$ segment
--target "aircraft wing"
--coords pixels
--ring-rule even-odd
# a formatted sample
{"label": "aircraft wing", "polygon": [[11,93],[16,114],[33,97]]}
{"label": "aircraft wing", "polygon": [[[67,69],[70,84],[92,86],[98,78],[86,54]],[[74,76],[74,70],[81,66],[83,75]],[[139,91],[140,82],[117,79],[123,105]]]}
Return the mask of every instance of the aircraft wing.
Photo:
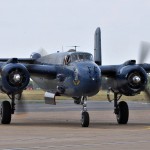
{"label": "aircraft wing", "polygon": [[[108,77],[115,78],[118,72],[122,70],[122,68],[126,68],[130,67],[128,68],[133,68],[133,67],[132,65],[128,65],[123,64],[119,65],[113,65],[99,66],[100,70],[101,70],[102,76]],[[140,67],[142,68],[147,72],[145,73],[150,73],[150,64],[138,64],[133,66],[136,67]]]}
{"label": "aircraft wing", "polygon": [[99,66],[101,71],[102,76],[103,76],[108,78],[107,83],[108,86],[114,91],[116,91],[116,93],[120,93],[127,96],[132,96],[138,94],[142,91],[145,91],[146,94],[149,95],[148,97],[150,97],[150,95],[149,89],[147,90],[148,77],[148,73],[150,73],[150,64],[136,64],[136,61],[132,60],[130,60],[120,65],[113,65],[103,66]]}
{"label": "aircraft wing", "polygon": [[28,71],[31,74],[29,75],[38,76],[50,78],[55,78],[56,76],[56,70],[54,65],[44,65],[35,63],[34,64],[35,60],[31,58],[0,58],[0,69],[2,72],[2,68],[6,65],[10,63],[12,63],[12,64],[14,67],[14,69],[17,63],[18,65],[18,63],[26,67]]}
{"label": "aircraft wing", "polygon": [[[20,63],[24,63],[33,64],[35,60],[36,59],[28,58],[17,58],[18,62]],[[11,59],[13,58],[0,58],[0,62],[6,62]]]}
{"label": "aircraft wing", "polygon": [[54,65],[47,64],[47,65],[35,63],[33,59],[24,59],[12,58],[10,59],[0,59],[0,67],[1,81],[1,85],[0,87],[2,91],[8,94],[13,93],[17,93],[18,91],[22,91],[28,84],[31,76],[43,77],[49,79],[55,79],[57,75],[56,66]]}
{"label": "aircraft wing", "polygon": [[99,66],[100,70],[101,70],[102,76],[108,77],[112,77],[112,78],[116,76],[117,71],[119,67],[119,65],[107,65],[109,66],[105,65],[107,66]]}
{"label": "aircraft wing", "polygon": [[57,74],[55,65],[47,65],[33,64],[27,64],[25,65],[30,74],[31,75],[40,77],[44,77],[50,79],[55,79]]}

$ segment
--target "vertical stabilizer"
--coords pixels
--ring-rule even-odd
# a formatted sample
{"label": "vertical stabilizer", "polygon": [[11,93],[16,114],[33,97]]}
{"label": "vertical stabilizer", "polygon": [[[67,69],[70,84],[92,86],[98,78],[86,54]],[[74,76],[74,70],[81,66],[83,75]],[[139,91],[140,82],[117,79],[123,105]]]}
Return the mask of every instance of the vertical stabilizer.
{"label": "vertical stabilizer", "polygon": [[100,27],[98,27],[95,32],[94,39],[94,60],[97,65],[102,65],[101,54],[101,32]]}

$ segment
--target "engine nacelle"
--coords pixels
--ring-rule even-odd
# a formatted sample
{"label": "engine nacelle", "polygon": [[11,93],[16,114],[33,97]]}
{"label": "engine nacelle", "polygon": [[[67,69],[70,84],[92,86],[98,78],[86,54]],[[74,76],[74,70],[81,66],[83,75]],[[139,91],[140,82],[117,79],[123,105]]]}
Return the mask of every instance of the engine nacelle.
{"label": "engine nacelle", "polygon": [[113,91],[118,92],[127,96],[132,96],[138,94],[143,90],[144,90],[146,85],[147,85],[148,80],[147,78],[147,74],[145,70],[141,67],[137,65],[128,65],[130,66],[125,66],[120,69],[119,70],[117,73],[116,78],[113,82],[112,86],[112,90],[115,90]]}
{"label": "engine nacelle", "polygon": [[28,71],[24,65],[17,63],[9,63],[3,66],[1,71],[2,85],[2,91],[3,91],[8,94],[17,93],[20,91],[24,90],[28,84],[30,79],[30,76]]}

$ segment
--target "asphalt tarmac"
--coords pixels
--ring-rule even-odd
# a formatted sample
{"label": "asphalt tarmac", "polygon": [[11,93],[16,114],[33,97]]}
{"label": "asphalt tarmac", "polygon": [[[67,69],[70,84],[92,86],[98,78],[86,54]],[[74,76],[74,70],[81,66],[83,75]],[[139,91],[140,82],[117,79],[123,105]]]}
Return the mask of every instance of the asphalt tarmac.
{"label": "asphalt tarmac", "polygon": [[87,128],[81,128],[80,121],[81,105],[76,105],[71,101],[67,100],[65,101],[58,101],[57,106],[49,105],[45,104],[38,101],[34,102],[28,100],[26,109],[28,112],[26,114],[17,109],[16,114],[12,116],[12,121],[10,125],[0,125],[0,150],[125,150],[123,149],[130,150],[138,149],[147,150],[150,148],[150,104],[139,102],[128,102],[130,111],[129,123],[126,125],[118,125],[116,121],[115,115],[113,113],[113,103],[106,102],[88,101],[88,111],[90,115],[90,126]]}

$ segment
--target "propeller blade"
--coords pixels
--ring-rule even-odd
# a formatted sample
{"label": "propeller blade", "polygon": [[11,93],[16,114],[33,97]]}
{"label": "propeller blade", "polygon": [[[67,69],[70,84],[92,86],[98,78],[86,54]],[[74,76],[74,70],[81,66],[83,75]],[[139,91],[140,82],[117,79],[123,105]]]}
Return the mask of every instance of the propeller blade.
{"label": "propeller blade", "polygon": [[145,60],[148,55],[148,54],[150,50],[150,43],[146,42],[142,41],[144,42],[141,42],[140,50],[139,61],[140,64],[144,63]]}
{"label": "propeller blade", "polygon": [[42,57],[48,55],[48,52],[44,49],[42,48],[37,51]]}
{"label": "propeller blade", "polygon": [[20,114],[18,115],[23,114],[27,114],[27,106],[25,102],[24,95],[21,93],[17,94],[16,94],[15,98],[16,96],[16,106],[17,114],[16,112],[17,115]]}
{"label": "propeller blade", "polygon": [[[148,42],[143,41],[141,42],[140,51],[139,62],[140,64],[145,63],[145,61],[148,56],[150,49],[150,43]],[[144,91],[147,101],[150,102],[150,91],[148,87],[147,88],[146,86]]]}
{"label": "propeller blade", "polygon": [[147,101],[150,102],[150,90],[146,87],[144,91],[146,96]]}

